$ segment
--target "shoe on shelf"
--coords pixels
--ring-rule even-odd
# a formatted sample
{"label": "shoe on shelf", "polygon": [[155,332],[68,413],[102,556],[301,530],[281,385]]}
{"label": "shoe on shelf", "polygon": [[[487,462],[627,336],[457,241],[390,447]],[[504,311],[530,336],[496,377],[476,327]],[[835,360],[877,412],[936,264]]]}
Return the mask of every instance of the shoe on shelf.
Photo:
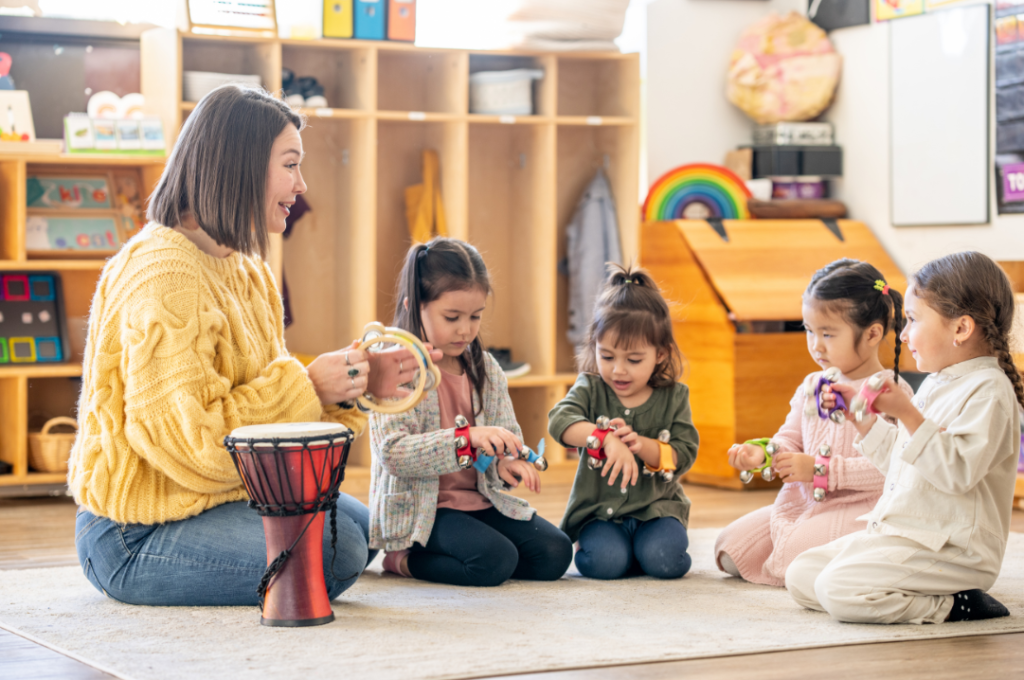
{"label": "shoe on shelf", "polygon": [[497,361],[505,374],[507,378],[516,378],[528,374],[531,370],[530,364],[525,362],[513,362],[511,355],[511,350],[507,348],[489,348],[488,350]]}
{"label": "shoe on shelf", "polygon": [[305,99],[305,105],[309,108],[328,108],[328,103],[324,95],[324,90],[323,86],[317,83],[303,90],[302,93]]}

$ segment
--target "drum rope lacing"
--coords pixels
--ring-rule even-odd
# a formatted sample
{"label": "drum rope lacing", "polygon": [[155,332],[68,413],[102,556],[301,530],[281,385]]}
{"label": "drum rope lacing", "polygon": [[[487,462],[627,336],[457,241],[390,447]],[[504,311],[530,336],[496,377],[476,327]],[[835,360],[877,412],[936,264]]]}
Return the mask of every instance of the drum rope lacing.
{"label": "drum rope lacing", "polygon": [[[283,567],[320,511],[329,510],[332,554],[330,573],[337,581],[346,581],[359,576],[359,571],[339,579],[333,570],[337,555],[337,501],[340,496],[339,486],[344,479],[345,461],[330,473],[338,476],[337,480],[332,479],[329,488],[334,491],[320,491],[312,501],[302,502],[293,507],[288,507],[285,501],[262,503],[252,499],[256,496],[250,486],[255,480],[250,480],[242,473],[238,463],[238,455],[259,455],[258,447],[270,448],[276,452],[282,443],[291,444],[295,438],[262,438],[248,442],[247,451],[240,452],[233,441],[226,439],[225,444],[229,452],[250,497],[248,507],[255,509],[260,516],[285,517],[309,514],[310,518],[290,547],[281,552],[267,567],[257,587],[260,612],[264,607],[265,597],[273,578]],[[258,480],[261,489],[273,492],[268,479],[264,476]],[[287,475],[281,475],[283,462],[279,457],[275,457],[275,463],[278,468],[278,479],[288,479]],[[324,470],[317,471],[314,467],[314,473],[318,473],[317,486],[322,489]],[[302,450],[304,462],[311,453],[308,445],[303,445]],[[324,468],[331,459],[324,457]],[[274,497],[283,496],[281,488]],[[257,466],[256,470],[263,469]]]}

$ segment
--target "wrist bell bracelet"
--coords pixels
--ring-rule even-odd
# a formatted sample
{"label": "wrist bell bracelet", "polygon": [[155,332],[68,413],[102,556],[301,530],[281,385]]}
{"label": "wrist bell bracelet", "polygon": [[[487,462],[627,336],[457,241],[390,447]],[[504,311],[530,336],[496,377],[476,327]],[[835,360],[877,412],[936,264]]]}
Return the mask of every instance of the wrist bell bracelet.
{"label": "wrist bell bracelet", "polygon": [[831,451],[830,446],[826,443],[821,446],[815,460],[813,480],[813,497],[815,501],[819,502],[825,499],[828,489],[828,476],[829,472]]}
{"label": "wrist bell bracelet", "polygon": [[655,468],[646,463],[644,465],[644,473],[650,475],[659,474],[665,482],[669,482],[673,481],[676,468],[674,461],[674,450],[669,444],[671,434],[668,429],[659,431],[658,440],[660,454],[659,467]]}
{"label": "wrist bell bracelet", "polygon": [[477,456],[470,445],[469,426],[468,420],[462,414],[455,416],[455,444],[457,460],[460,468],[467,469],[476,462]]}
{"label": "wrist bell bracelet", "polygon": [[837,424],[842,425],[845,421],[845,416],[843,412],[846,408],[845,400],[841,394],[834,392],[835,400],[834,406],[826,412],[822,407],[821,401],[822,395],[822,388],[826,385],[830,385],[838,382],[841,373],[837,367],[832,367],[827,370],[819,378],[814,392],[818,415],[822,420],[827,418]]}
{"label": "wrist bell bracelet", "polygon": [[860,391],[851,401],[850,409],[853,414],[856,421],[861,423],[866,418],[868,414],[877,414],[880,412],[875,409],[873,405],[876,399],[885,389],[885,376],[882,374],[877,374],[866,380]]}
{"label": "wrist bell bracelet", "polygon": [[599,416],[596,420],[596,428],[587,439],[586,444],[586,449],[588,456],[588,464],[590,468],[596,470],[601,468],[606,457],[603,451],[604,441],[610,431],[610,419],[606,416]]}
{"label": "wrist bell bracelet", "polygon": [[759,473],[765,481],[770,482],[775,478],[772,469],[772,463],[773,457],[778,451],[777,445],[768,438],[762,438],[745,441],[744,443],[759,446],[765,451],[765,462],[755,469],[741,471],[739,477],[744,484],[748,484],[752,480],[755,473]]}

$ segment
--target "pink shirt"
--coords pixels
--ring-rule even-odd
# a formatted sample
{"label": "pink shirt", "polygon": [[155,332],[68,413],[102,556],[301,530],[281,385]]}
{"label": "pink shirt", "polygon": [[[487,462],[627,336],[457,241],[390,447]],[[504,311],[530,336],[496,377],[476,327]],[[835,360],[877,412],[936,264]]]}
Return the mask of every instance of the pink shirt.
{"label": "pink shirt", "polygon": [[[457,472],[440,475],[437,508],[448,508],[467,512],[487,509],[492,507],[492,503],[477,491],[477,470],[471,467]],[[475,426],[472,398],[472,385],[467,374],[455,375],[441,370],[442,377],[438,392],[441,429],[454,428],[456,416],[461,414],[466,418],[471,426]]]}

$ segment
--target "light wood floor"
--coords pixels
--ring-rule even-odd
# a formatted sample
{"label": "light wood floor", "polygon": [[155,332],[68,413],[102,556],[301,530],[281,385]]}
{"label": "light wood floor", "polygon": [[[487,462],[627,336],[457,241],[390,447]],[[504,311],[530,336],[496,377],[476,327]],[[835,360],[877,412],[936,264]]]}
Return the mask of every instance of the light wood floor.
{"label": "light wood floor", "polygon": [[[941,640],[876,644],[624,666],[513,676],[518,680],[650,680],[757,677],[761,680],[816,680],[825,675],[831,680],[850,678],[943,680],[973,676],[983,680],[1024,677],[1024,633]],[[78,565],[74,544],[75,505],[67,498],[0,500],[0,569],[13,569]],[[0,678],[22,680],[109,680],[110,676],[11,633],[0,630]],[[732,492],[687,485],[687,492],[693,503],[690,527],[720,527],[752,510],[771,503],[776,491]],[[528,496],[541,515],[554,522],[559,522],[568,497],[569,485],[564,483],[548,483],[540,496]],[[1024,512],[1014,511],[1013,531],[1024,531]],[[365,502],[365,494],[354,494]]]}

